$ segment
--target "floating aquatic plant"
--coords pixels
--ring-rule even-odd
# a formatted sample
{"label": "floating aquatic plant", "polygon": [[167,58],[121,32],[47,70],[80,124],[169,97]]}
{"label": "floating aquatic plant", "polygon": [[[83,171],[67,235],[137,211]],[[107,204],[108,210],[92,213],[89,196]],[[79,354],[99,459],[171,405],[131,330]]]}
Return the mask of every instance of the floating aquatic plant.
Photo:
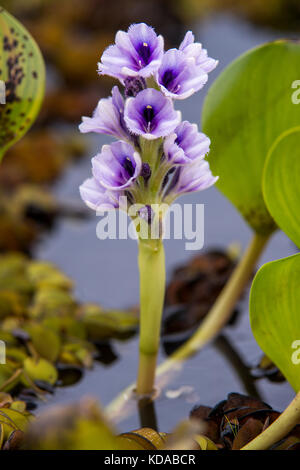
{"label": "floating aquatic plant", "polygon": [[[51,263],[30,260],[19,252],[0,256],[0,340],[6,343],[6,364],[0,364],[0,392],[5,391],[22,397],[29,407],[35,406],[35,401],[46,392],[53,392],[53,386],[74,383],[80,378],[85,368],[91,368],[97,360],[105,362],[111,360],[105,353],[111,353],[109,342],[113,337],[121,340],[131,337],[136,331],[138,323],[137,316],[133,312],[105,311],[99,305],[78,303],[72,293],[73,281]],[[106,340],[106,350],[102,350],[100,343]],[[27,393],[30,388],[31,393]]]}

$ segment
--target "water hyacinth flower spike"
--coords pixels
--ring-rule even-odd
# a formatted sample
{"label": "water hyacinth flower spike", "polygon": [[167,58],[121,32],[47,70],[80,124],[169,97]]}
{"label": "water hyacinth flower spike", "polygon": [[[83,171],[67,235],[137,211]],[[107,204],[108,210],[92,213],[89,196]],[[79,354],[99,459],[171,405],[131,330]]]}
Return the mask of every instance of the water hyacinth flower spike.
{"label": "water hyacinth flower spike", "polygon": [[[189,31],[178,48],[164,52],[164,39],[155,33],[154,29],[144,23],[130,25],[128,32],[120,31],[116,34],[115,43],[105,50],[98,65],[98,72],[117,78],[124,87],[123,94],[115,85],[111,97],[100,100],[92,118],[84,117],[80,127],[81,132],[105,133],[120,140],[104,146],[92,160],[92,178],[87,179],[80,187],[80,194],[85,203],[94,210],[117,209],[127,210],[137,229],[139,252],[138,261],[140,277],[140,351],[136,390],[139,395],[149,395],[153,391],[165,289],[165,262],[163,240],[163,221],[167,206],[182,194],[203,190],[213,185],[217,179],[212,174],[205,158],[210,149],[210,139],[198,130],[198,126],[187,121],[181,122],[181,113],[175,109],[174,103],[190,96],[201,89],[208,80],[208,74],[217,66],[217,61],[208,57],[207,51],[200,44],[195,42],[193,34]],[[137,204],[134,216],[131,210],[133,204]]]}

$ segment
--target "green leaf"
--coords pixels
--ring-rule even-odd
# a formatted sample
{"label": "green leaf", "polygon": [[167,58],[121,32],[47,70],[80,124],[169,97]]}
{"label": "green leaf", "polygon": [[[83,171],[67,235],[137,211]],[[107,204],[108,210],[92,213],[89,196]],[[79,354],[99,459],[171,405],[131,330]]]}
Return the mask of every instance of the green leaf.
{"label": "green leaf", "polygon": [[0,161],[8,149],[22,137],[28,130],[36,118],[44,95],[45,79],[45,69],[43,59],[39,48],[34,40],[23,26],[13,17],[0,6],[0,80],[5,81],[6,95],[6,104],[0,104]]}
{"label": "green leaf", "polygon": [[203,115],[203,130],[211,138],[212,148],[208,157],[213,173],[220,177],[216,185],[233,203],[256,232],[266,235],[274,231],[275,225],[265,205],[262,193],[262,180],[264,164],[269,150],[278,136],[288,129],[300,124],[300,107],[292,103],[292,84],[299,75],[300,63],[300,43],[283,40],[261,46],[248,52],[237,59],[224,70],[209,90],[204,106]]}
{"label": "green leaf", "polygon": [[[42,358],[36,359],[29,357],[24,360],[24,369],[26,373],[32,381],[38,381],[36,380],[44,381],[53,385],[55,384],[58,378],[57,370],[55,368],[50,362]],[[27,386],[26,376],[24,382]]]}
{"label": "green leaf", "polygon": [[36,352],[42,357],[46,359],[51,362],[55,362],[57,360],[61,347],[61,342],[59,337],[57,333],[46,327],[37,323],[33,323],[28,325],[25,329],[30,335],[33,346]]}
{"label": "green leaf", "polygon": [[116,311],[103,311],[98,305],[86,304],[82,306],[81,316],[87,332],[89,339],[96,341],[100,339],[110,338],[114,337],[119,339],[129,337],[135,332],[138,326],[139,322],[138,316],[132,312]]}
{"label": "green leaf", "polygon": [[300,248],[300,144],[300,127],[296,127],[284,133],[276,140],[269,153],[266,162],[263,179],[263,192],[266,204],[275,221],[278,225],[294,242]]}
{"label": "green leaf", "polygon": [[281,371],[290,383],[297,393],[300,389],[300,317],[299,313],[300,297],[299,281],[300,277],[300,253],[287,258],[271,262],[266,264],[258,271],[252,285],[250,296],[250,320],[253,333],[258,344],[265,353],[276,365]]}

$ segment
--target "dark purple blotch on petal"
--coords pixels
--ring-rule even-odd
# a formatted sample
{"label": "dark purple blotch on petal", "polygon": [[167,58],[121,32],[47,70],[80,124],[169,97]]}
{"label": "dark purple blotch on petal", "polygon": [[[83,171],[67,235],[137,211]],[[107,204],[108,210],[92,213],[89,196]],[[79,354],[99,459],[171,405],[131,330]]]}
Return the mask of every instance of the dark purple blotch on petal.
{"label": "dark purple blotch on petal", "polygon": [[175,81],[177,77],[177,75],[174,70],[170,69],[169,69],[164,72],[164,73],[161,80],[161,84],[166,88],[171,91],[176,92],[178,89],[179,85],[175,83]]}
{"label": "dark purple blotch on petal", "polygon": [[146,42],[141,42],[137,48],[137,51],[139,55],[139,61],[140,65],[144,65],[142,66],[148,65],[151,59],[152,50],[151,45],[150,45]]}
{"label": "dark purple blotch on petal", "polygon": [[176,186],[180,177],[181,167],[174,167],[169,170],[169,171],[165,177],[163,183],[162,187],[164,190],[164,196],[165,196],[171,192]]}
{"label": "dark purple blotch on petal", "polygon": [[155,110],[152,105],[148,105],[146,106],[145,106],[142,112],[144,119],[146,123],[147,124],[145,130],[146,128],[149,132],[152,128],[153,123],[154,125],[155,111]]}
{"label": "dark purple blotch on petal", "polygon": [[130,178],[134,175],[135,169],[131,160],[129,157],[125,157],[123,163],[123,167],[125,171]]}

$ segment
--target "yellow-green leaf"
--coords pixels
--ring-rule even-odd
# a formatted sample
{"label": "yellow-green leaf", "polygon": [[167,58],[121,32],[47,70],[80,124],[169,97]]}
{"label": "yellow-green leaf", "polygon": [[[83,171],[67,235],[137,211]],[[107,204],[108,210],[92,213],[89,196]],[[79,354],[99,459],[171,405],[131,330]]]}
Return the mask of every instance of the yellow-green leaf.
{"label": "yellow-green leaf", "polygon": [[215,444],[214,442],[204,435],[196,435],[194,439],[199,445],[201,450],[218,450],[218,448]]}
{"label": "yellow-green leaf", "polygon": [[30,335],[33,346],[36,352],[42,357],[50,361],[50,362],[54,362],[57,360],[60,350],[61,346],[61,342],[59,337],[57,333],[46,327],[37,323],[32,323],[27,326],[26,330]]}
{"label": "yellow-green leaf", "polygon": [[[33,381],[44,381],[54,385],[58,378],[58,374],[56,369],[51,363],[46,360],[42,358],[38,359],[33,358],[29,357],[24,360],[24,368],[25,372],[29,377]],[[26,376],[25,378],[25,384],[26,382]]]}
{"label": "yellow-green leaf", "polygon": [[263,181],[263,192],[266,204],[271,214],[278,225],[294,242],[300,249],[300,127],[295,127],[284,133],[276,140],[269,153],[265,167]]}
{"label": "yellow-green leaf", "polygon": [[274,362],[296,391],[300,391],[300,317],[299,313],[300,297],[299,280],[300,282],[300,253],[287,258],[271,262],[266,264],[258,271],[252,285],[250,297],[250,320],[253,333],[258,344],[268,357]]}
{"label": "yellow-green leaf", "polygon": [[34,40],[28,32],[17,20],[0,6],[0,80],[5,83],[5,104],[0,104],[0,160],[8,149],[26,133],[36,118],[44,95],[45,79],[45,69],[43,59],[39,48]]}
{"label": "yellow-green leaf", "polygon": [[227,67],[210,88],[204,105],[203,116],[203,130],[212,139],[211,151],[208,157],[214,175],[219,176],[217,186],[233,203],[255,231],[264,235],[273,232],[275,225],[264,202],[262,191],[262,178],[265,161],[270,148],[276,139],[286,130],[299,125],[300,119],[300,107],[292,103],[292,95],[295,91],[291,86],[299,75],[300,63],[300,43],[282,40],[263,45],[244,54]]}

